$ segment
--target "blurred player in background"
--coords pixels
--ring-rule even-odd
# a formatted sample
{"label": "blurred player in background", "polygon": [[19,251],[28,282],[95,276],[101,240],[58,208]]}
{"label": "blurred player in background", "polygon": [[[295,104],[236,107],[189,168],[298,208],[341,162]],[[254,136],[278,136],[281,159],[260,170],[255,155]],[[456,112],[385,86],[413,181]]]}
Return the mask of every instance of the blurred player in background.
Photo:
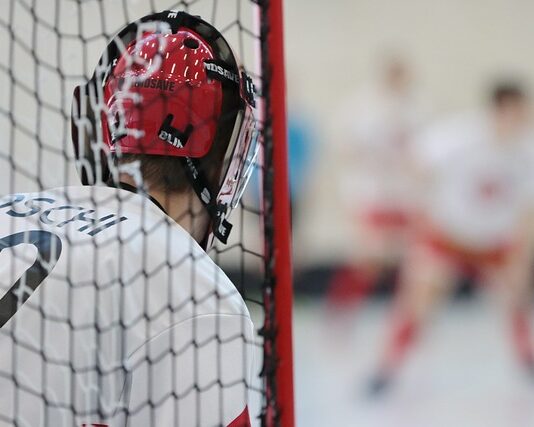
{"label": "blurred player in background", "polygon": [[385,350],[378,372],[371,385],[373,393],[382,390],[392,379],[410,345],[438,302],[448,293],[462,275],[470,275],[479,283],[490,285],[500,292],[509,315],[514,345],[521,363],[534,375],[534,361],[529,322],[531,303],[531,243],[530,223],[532,216],[534,181],[534,137],[531,126],[527,96],[519,84],[512,82],[497,85],[492,92],[490,109],[483,113],[462,115],[433,126],[423,134],[418,142],[418,160],[424,197],[418,216],[415,234],[403,263]]}
{"label": "blurred player in background", "polygon": [[342,306],[355,307],[382,277],[393,278],[411,229],[414,201],[414,185],[412,141],[426,115],[414,88],[410,66],[399,56],[390,56],[381,66],[378,84],[355,94],[344,107],[340,125],[343,148],[342,158],[347,172],[343,177],[341,185],[342,199],[354,227],[352,240],[356,242],[351,265],[340,268],[333,276],[330,285],[328,301],[334,310]]}
{"label": "blurred player in background", "polygon": [[0,199],[0,426],[182,426],[249,426],[248,389],[252,380],[254,330],[247,307],[234,285],[205,252],[214,236],[225,243],[232,226],[225,219],[238,204],[253,165],[257,149],[253,108],[254,96],[252,85],[223,36],[210,24],[184,12],[163,11],[126,26],[110,43],[89,82],[76,89],[73,105],[73,140],[84,186],[58,188],[34,194],[16,194]]}

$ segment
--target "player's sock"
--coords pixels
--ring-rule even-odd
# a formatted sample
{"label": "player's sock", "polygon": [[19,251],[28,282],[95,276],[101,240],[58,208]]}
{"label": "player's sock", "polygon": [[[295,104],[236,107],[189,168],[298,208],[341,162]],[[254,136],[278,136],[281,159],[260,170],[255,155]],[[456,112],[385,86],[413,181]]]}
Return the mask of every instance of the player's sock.
{"label": "player's sock", "polygon": [[530,325],[528,311],[523,309],[517,309],[512,315],[512,331],[515,350],[522,364],[534,373],[534,350],[532,346],[532,338]]}
{"label": "player's sock", "polygon": [[417,332],[417,324],[413,317],[406,315],[402,315],[394,319],[393,329],[390,341],[387,346],[384,362],[384,370],[392,372],[396,370],[403,360],[407,352],[413,343]]}
{"label": "player's sock", "polygon": [[387,344],[384,360],[378,372],[372,377],[368,387],[368,394],[373,397],[384,393],[390,386],[395,375],[407,352],[414,341],[417,331],[417,322],[410,316],[404,315],[394,319],[393,329],[390,340]]}

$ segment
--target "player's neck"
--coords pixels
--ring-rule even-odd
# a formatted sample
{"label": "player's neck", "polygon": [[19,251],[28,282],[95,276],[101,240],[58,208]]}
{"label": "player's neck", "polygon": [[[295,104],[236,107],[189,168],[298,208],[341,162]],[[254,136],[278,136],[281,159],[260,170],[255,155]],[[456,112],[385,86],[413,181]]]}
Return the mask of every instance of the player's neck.
{"label": "player's neck", "polygon": [[169,216],[187,231],[200,244],[205,237],[209,222],[209,218],[205,209],[200,202],[197,197],[193,192],[183,193],[171,193],[155,190],[149,190],[149,195],[159,202],[167,214]]}
{"label": "player's neck", "polygon": [[[204,240],[209,224],[209,217],[204,207],[193,192],[182,193],[168,192],[156,189],[148,189],[148,194],[159,203],[164,210],[166,214],[170,217],[189,233],[199,244]],[[135,186],[133,180],[129,175],[121,174],[120,181],[130,185]]]}

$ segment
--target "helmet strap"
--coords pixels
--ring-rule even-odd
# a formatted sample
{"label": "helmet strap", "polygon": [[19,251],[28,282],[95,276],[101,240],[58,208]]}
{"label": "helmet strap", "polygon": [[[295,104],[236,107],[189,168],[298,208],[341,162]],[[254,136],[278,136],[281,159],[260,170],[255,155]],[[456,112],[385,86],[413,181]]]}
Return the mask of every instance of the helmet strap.
{"label": "helmet strap", "polygon": [[212,232],[217,239],[226,245],[230,233],[233,226],[224,218],[229,208],[226,204],[217,203],[216,198],[208,186],[208,182],[203,172],[200,167],[198,160],[190,157],[180,157],[183,166],[187,176],[197,196],[206,209],[211,219]]}
{"label": "helmet strap", "polygon": [[[199,200],[201,201],[210,216],[212,231],[215,237],[226,245],[232,226],[225,218],[228,209],[228,205],[217,203],[216,196],[210,187],[198,160],[190,157],[179,157],[188,179]],[[191,125],[187,126],[186,130],[182,132],[172,126],[173,115],[169,114],[164,120],[158,133],[164,132],[174,137],[180,147],[184,147],[193,129]]]}

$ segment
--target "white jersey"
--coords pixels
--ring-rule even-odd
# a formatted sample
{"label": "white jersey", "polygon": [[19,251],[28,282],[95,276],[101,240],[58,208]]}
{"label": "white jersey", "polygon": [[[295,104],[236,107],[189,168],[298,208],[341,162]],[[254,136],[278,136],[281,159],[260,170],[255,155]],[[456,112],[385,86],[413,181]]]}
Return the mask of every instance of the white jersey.
{"label": "white jersey", "polygon": [[0,372],[0,426],[39,427],[126,426],[131,427],[164,426],[248,426],[247,391],[253,376],[253,325],[243,299],[231,282],[190,235],[146,197],[125,190],[105,187],[66,187],[40,193],[11,195],[0,199]]}
{"label": "white jersey", "polygon": [[482,114],[472,114],[457,117],[434,126],[420,140],[420,159],[429,176],[430,182],[426,196],[425,213],[433,224],[450,239],[474,249],[488,249],[499,245],[511,243],[522,222],[532,207],[534,175],[534,138],[526,131],[507,141],[498,141],[493,129],[490,117]]}
{"label": "white jersey", "polygon": [[354,207],[385,207],[412,208],[415,180],[412,169],[412,141],[424,118],[424,110],[414,94],[410,93],[394,95],[376,87],[358,94],[344,106],[344,112],[339,125],[342,129],[344,143],[352,146],[347,151],[351,154],[351,169],[343,178],[344,193],[349,195]]}

